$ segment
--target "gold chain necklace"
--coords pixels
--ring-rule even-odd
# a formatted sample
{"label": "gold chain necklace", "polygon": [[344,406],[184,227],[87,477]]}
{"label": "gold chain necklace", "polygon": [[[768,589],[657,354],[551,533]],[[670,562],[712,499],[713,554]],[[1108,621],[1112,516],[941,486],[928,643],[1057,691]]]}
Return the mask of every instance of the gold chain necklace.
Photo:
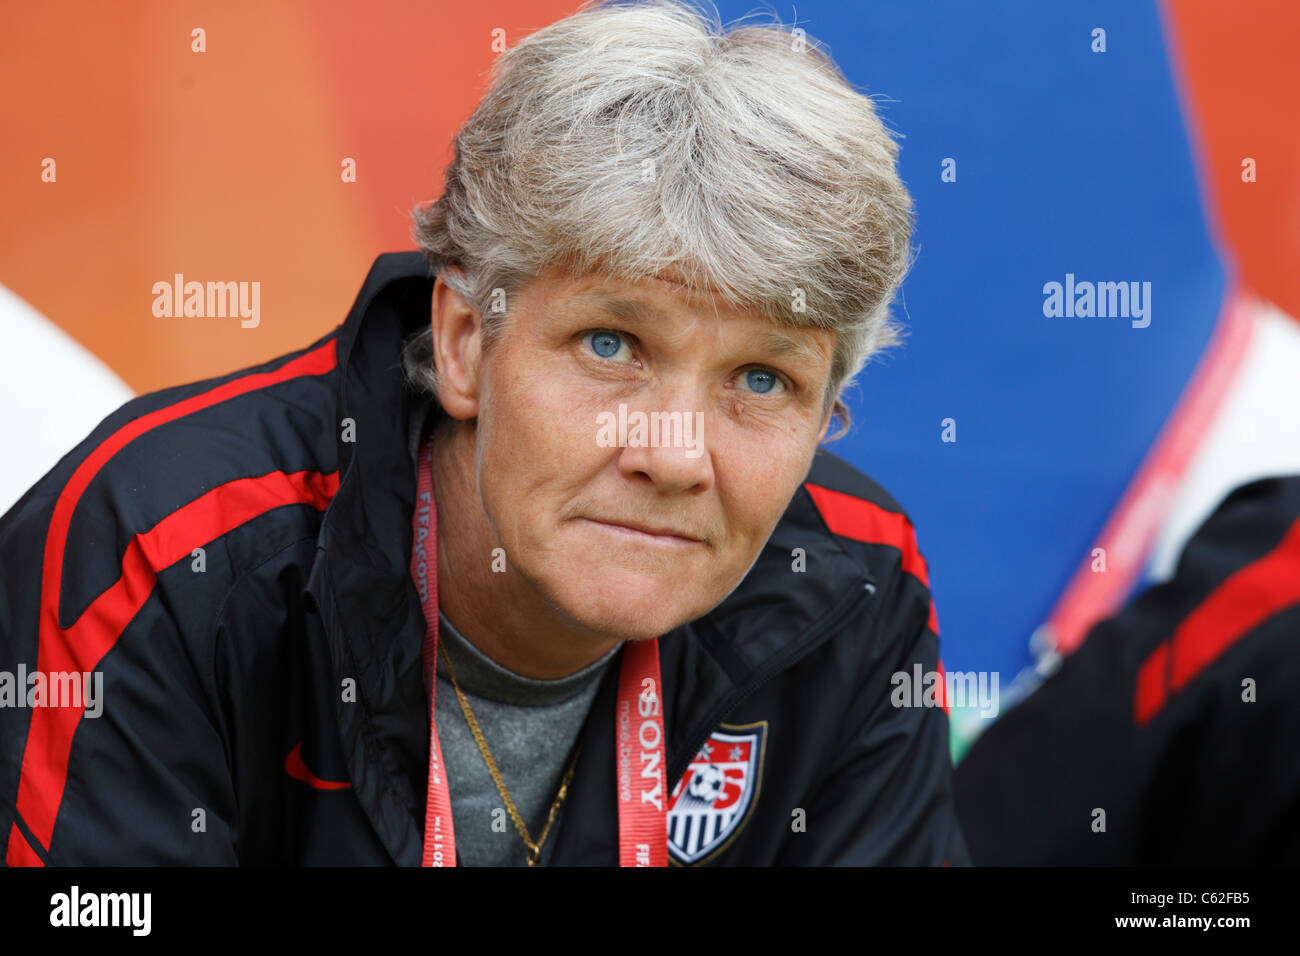
{"label": "gold chain necklace", "polygon": [[445,643],[439,645],[462,710],[485,763],[514,823],[526,847],[528,867],[537,865],[540,859],[541,849],[561,806],[567,795],[567,789],[575,769],[581,746],[580,739],[550,809],[547,821],[537,841],[532,842],[523,820],[510,796],[464,693],[459,686],[451,660],[445,649]]}

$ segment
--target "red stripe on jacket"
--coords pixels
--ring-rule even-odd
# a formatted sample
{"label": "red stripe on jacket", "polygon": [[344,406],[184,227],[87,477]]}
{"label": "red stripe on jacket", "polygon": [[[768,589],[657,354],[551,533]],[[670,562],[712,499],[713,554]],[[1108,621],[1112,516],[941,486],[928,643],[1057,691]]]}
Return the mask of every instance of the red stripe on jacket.
{"label": "red stripe on jacket", "polygon": [[[125,551],[120,579],[98,597],[67,630],[59,625],[61,581],[68,532],[77,503],[95,475],[126,444],[153,428],[234,397],[298,377],[323,374],[337,366],[336,340],[332,339],[275,370],[243,376],[125,424],[96,447],[77,468],[60,493],[47,531],[42,572],[37,670],[43,673],[94,670],[153,590],[157,570],[176,562],[196,548],[276,506],[302,502],[324,509],[338,487],[338,474],[274,472],[257,478],[238,479],[216,487],[165,518],[147,532],[135,535]],[[65,787],[72,740],[83,711],[65,707],[35,707],[22,759],[15,811],[42,847],[48,850]],[[7,844],[6,861],[12,865],[41,863],[25,840],[14,841],[14,829]]]}
{"label": "red stripe on jacket", "polygon": [[1135,724],[1144,726],[1162,709],[1171,695],[1181,690],[1236,642],[1274,615],[1300,602],[1300,519],[1296,519],[1277,546],[1267,554],[1231,574],[1182,621],[1172,636],[1154,649],[1139,668],[1134,703]]}
{"label": "red stripe on jacket", "polygon": [[[914,527],[904,514],[889,511],[867,500],[810,483],[804,483],[823,519],[832,533],[866,543],[885,545],[900,550],[903,571],[912,575],[929,591],[928,567],[917,546]],[[945,712],[949,711],[945,692],[944,669],[940,658],[937,663],[940,702]],[[934,602],[931,596],[927,626],[938,637],[939,631]]]}
{"label": "red stripe on jacket", "polygon": [[6,864],[11,867],[24,866],[44,866],[43,862],[28,843],[15,822],[11,825],[11,829],[6,856]]}

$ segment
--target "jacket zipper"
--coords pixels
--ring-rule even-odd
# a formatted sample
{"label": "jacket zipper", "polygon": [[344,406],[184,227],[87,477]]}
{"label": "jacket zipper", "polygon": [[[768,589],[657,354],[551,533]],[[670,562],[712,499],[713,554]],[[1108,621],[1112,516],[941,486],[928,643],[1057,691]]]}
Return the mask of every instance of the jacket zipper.
{"label": "jacket zipper", "polygon": [[[698,741],[688,749],[669,768],[670,793],[680,780],[690,762],[707,741],[718,724],[778,674],[799,661],[819,645],[821,641],[808,635],[795,653],[777,658],[759,671],[759,676],[751,681],[738,697],[723,700],[700,724],[701,729],[686,739]],[[861,593],[852,595],[807,632],[818,637],[837,626],[861,605],[866,605],[877,590],[873,582],[863,580]]]}

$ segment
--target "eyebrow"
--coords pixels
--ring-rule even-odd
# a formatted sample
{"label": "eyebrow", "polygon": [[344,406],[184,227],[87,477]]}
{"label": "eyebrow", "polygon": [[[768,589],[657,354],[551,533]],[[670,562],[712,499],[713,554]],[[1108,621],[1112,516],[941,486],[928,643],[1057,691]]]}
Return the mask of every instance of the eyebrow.
{"label": "eyebrow", "polygon": [[779,357],[790,356],[806,359],[819,364],[825,360],[824,355],[812,345],[801,339],[795,338],[780,332],[769,330],[761,335],[763,346],[766,350]]}
{"label": "eyebrow", "polygon": [[614,295],[601,295],[593,299],[594,306],[599,310],[628,323],[640,324],[664,318],[664,313],[658,308],[640,299]]}
{"label": "eyebrow", "polygon": [[[665,314],[657,307],[638,298],[616,295],[601,295],[593,298],[592,303],[596,309],[629,324],[644,324],[663,319]],[[825,361],[824,355],[814,346],[803,339],[789,335],[775,328],[768,328],[758,335],[760,349],[776,357],[788,357],[801,358],[817,364]]]}

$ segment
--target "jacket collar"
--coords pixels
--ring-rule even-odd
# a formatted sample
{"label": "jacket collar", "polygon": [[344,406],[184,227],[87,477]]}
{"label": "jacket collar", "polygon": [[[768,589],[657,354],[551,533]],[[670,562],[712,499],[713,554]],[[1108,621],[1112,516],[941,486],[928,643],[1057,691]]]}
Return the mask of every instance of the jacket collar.
{"label": "jacket collar", "polygon": [[[339,359],[336,434],[340,487],[324,517],[307,592],[322,621],[337,683],[355,680],[355,701],[337,700],[341,742],[355,791],[396,861],[419,860],[428,743],[427,698],[419,663],[425,620],[410,574],[411,522],[415,490],[415,463],[407,445],[411,418],[425,401],[404,382],[400,353],[405,338],[428,321],[434,277],[422,252],[381,254],[375,262],[336,340]],[[663,636],[660,641],[668,742],[668,773],[680,775],[693,752],[692,737],[707,732],[745,695],[830,636],[829,623],[875,582],[869,569],[830,532],[802,485],[750,571],[730,595],[710,613]]]}

